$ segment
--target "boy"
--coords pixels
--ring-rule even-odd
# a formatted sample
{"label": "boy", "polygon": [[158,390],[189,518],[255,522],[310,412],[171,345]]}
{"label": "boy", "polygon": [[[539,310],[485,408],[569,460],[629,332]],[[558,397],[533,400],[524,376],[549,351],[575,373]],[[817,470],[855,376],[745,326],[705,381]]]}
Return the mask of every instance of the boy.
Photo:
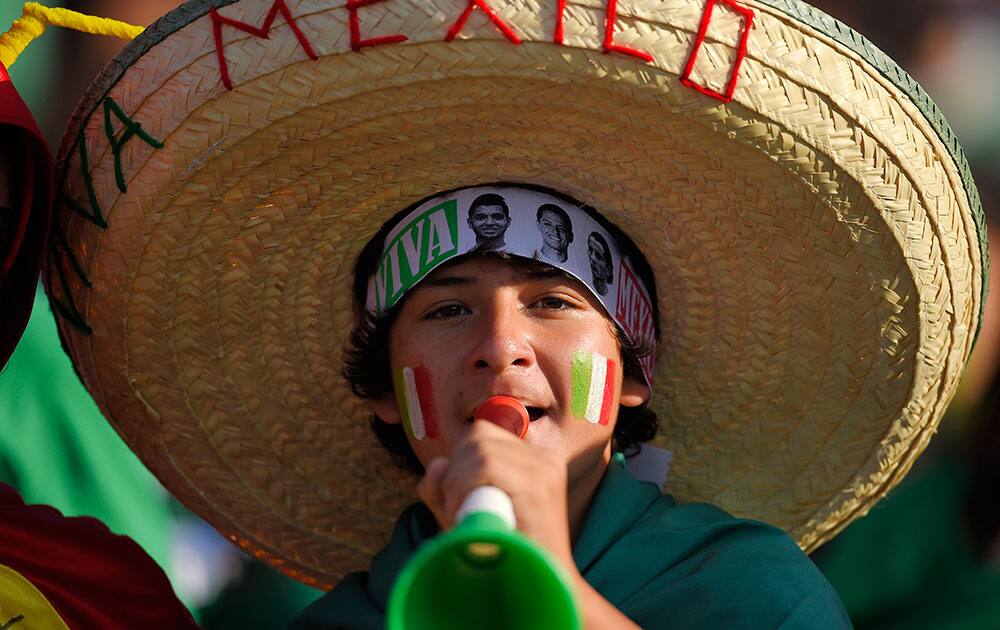
{"label": "boy", "polygon": [[[193,0],[142,33],[90,88],[62,145],[58,217],[46,281],[65,345],[82,379],[119,433],[175,496],[244,548],[301,580],[334,590],[326,602],[351,619],[306,615],[320,623],[378,627],[393,579],[414,547],[454,519],[453,508],[471,485],[486,480],[508,487],[523,532],[547,549],[572,576],[588,619],[609,625],[681,626],[843,622],[838,604],[798,550],[812,551],[866,511],[906,473],[943,416],[981,322],[986,261],[984,218],[962,154],[939,112],[905,73],[849,30],[798,2],[699,0],[580,3],[411,0],[357,3]],[[510,211],[501,258],[467,259],[477,240],[464,214],[477,195],[503,194]],[[522,397],[534,419],[524,442],[468,421],[477,403],[501,390]],[[674,454],[667,488],[683,505],[630,478],[619,455],[651,439]],[[539,209],[548,203],[567,212],[556,257],[537,259]],[[609,244],[612,282],[606,292],[594,279],[587,248],[595,231]],[[341,377],[344,348],[376,366],[372,376],[349,360],[348,384]],[[399,470],[366,426],[374,411],[376,433],[412,468]],[[661,351],[652,355],[656,326],[663,330]],[[405,510],[419,496],[428,507]]]}
{"label": "boy", "polygon": [[[394,541],[372,564],[372,574],[353,573],[303,614],[296,627],[382,627],[386,600],[380,585],[389,583],[422,538],[454,525],[456,511],[473,487],[495,485],[511,496],[519,530],[547,550],[572,580],[586,628],[658,627],[673,624],[687,628],[753,623],[762,627],[840,628],[851,625],[830,586],[788,536],[762,523],[735,519],[703,503],[678,507],[653,484],[632,480],[624,470],[622,451],[633,453],[656,433],[656,415],[647,405],[651,393],[640,361],[652,352],[652,339],[631,339],[610,314],[582,266],[547,264],[530,257],[531,243],[522,239],[534,205],[558,203],[574,215],[575,225],[591,221],[618,243],[616,259],[637,269],[655,305],[655,287],[647,264],[627,237],[593,212],[534,188],[513,186],[464,190],[439,196],[390,221],[362,253],[355,271],[355,287],[371,284],[391,261],[392,242],[407,230],[407,222],[455,203],[460,217],[471,195],[492,194],[507,200],[515,239],[499,253],[468,241],[468,254],[458,254],[409,287],[388,312],[373,313],[365,304],[366,293],[356,293],[358,321],[344,371],[356,392],[371,403],[375,433],[402,465],[423,475],[417,490],[423,503],[412,508],[398,521]],[[531,421],[524,440],[492,423],[473,419],[473,411],[494,394],[516,397],[527,407]],[[603,384],[595,386],[611,412],[590,422],[581,403],[580,364],[604,364]],[[423,385],[408,393],[405,380],[390,376],[407,369],[423,371]],[[415,528],[423,533],[411,546],[398,542]],[[421,414],[421,429],[407,418],[413,412]],[[600,560],[588,557],[599,538]],[[390,244],[379,259],[382,240]],[[697,592],[703,601],[690,605]],[[629,514],[611,516],[623,507]]]}

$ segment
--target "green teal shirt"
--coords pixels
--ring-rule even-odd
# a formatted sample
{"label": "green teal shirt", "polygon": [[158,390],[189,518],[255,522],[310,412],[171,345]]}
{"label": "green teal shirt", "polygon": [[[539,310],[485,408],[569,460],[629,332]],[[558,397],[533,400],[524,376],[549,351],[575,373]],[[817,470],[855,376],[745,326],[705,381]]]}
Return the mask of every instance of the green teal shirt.
{"label": "green teal shirt", "polygon": [[[800,628],[814,630],[851,627],[849,618],[831,586],[808,558],[783,531],[760,522],[738,519],[709,504],[678,504],[652,483],[637,481],[627,473],[624,456],[616,452],[599,487],[573,550],[578,571],[602,596],[643,628]],[[370,572],[352,573],[295,619],[292,629],[329,628],[372,629],[384,628],[384,612],[394,580],[417,547],[439,531],[433,516],[422,503],[407,508],[398,521],[388,546],[374,557]]]}

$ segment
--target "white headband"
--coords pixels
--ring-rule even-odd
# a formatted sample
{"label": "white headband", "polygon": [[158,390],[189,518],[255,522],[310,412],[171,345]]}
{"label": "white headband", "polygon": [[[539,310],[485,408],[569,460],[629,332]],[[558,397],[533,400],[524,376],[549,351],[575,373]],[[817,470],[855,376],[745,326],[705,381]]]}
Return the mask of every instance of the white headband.
{"label": "white headband", "polygon": [[[602,304],[609,315],[633,342],[642,342],[652,349],[655,329],[649,293],[611,235],[583,209],[558,197],[529,188],[481,186],[463,189],[443,194],[424,201],[404,218],[387,235],[375,273],[368,281],[367,309],[375,314],[390,309],[413,287],[440,265],[472,251],[496,251],[545,262],[566,272],[583,283]],[[653,358],[651,354],[640,361],[648,385],[652,386]]]}

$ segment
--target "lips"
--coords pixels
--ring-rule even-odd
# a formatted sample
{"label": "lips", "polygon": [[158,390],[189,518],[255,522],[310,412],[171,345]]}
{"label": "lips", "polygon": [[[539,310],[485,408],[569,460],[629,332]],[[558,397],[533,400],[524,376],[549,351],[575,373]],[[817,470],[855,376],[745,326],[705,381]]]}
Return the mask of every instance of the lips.
{"label": "lips", "polygon": [[[547,410],[542,407],[529,405],[525,405],[525,407],[528,412],[530,422],[534,422],[547,415]],[[471,424],[475,419],[473,414],[471,414],[465,420],[466,424]]]}

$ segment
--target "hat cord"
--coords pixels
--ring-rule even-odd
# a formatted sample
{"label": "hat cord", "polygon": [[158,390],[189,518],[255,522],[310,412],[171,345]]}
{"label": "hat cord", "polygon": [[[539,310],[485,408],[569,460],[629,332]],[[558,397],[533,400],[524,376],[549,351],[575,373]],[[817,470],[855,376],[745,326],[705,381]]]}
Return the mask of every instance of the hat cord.
{"label": "hat cord", "polygon": [[35,2],[27,2],[24,6],[22,16],[15,20],[8,31],[0,35],[0,61],[6,67],[10,67],[31,42],[42,34],[47,26],[58,26],[96,35],[108,35],[131,41],[146,28],[107,18],[86,15],[68,9],[47,7]]}

